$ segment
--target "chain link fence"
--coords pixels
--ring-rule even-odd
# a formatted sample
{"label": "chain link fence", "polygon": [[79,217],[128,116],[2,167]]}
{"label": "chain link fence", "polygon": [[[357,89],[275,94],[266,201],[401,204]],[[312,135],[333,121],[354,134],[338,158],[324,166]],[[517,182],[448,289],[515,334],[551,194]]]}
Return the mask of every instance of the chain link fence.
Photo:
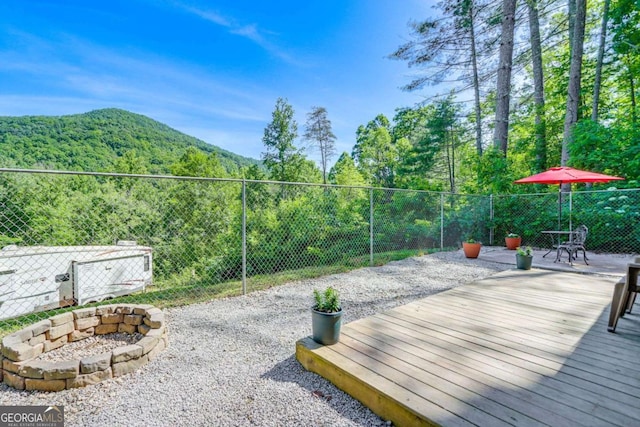
{"label": "chain link fence", "polygon": [[587,249],[615,253],[640,253],[640,190],[574,192],[560,198],[554,193],[486,196],[450,194],[418,191],[242,180],[1,169],[0,176],[0,336],[38,320],[77,306],[118,302],[150,303],[160,307],[188,304],[221,296],[238,295],[293,280],[348,270],[434,250],[457,249],[463,239],[472,238],[493,245],[504,245],[504,235],[512,231],[523,236],[523,244],[544,247],[550,244],[539,231],[574,228],[583,223],[590,227]]}
{"label": "chain link fence", "polygon": [[502,238],[511,232],[521,235],[523,239],[522,244],[537,247],[547,247],[551,245],[550,237],[540,232],[546,230],[573,230],[584,223],[588,228],[587,249],[594,252],[632,254],[640,253],[640,190],[636,189],[617,190],[613,188],[609,190],[589,191],[576,191],[568,193],[547,193],[492,196],[493,214],[489,222],[494,231],[494,242],[498,245],[504,244]]}

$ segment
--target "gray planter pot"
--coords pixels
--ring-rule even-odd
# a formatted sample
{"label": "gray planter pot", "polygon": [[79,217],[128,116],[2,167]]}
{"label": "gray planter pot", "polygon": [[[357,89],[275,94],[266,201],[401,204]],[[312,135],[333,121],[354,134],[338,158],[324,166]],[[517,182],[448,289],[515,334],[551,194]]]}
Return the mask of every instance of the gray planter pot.
{"label": "gray planter pot", "polygon": [[529,256],[521,255],[516,254],[516,266],[518,269],[529,270],[532,268],[532,264],[533,256]]}
{"label": "gray planter pot", "polygon": [[315,342],[325,345],[331,345],[337,343],[340,335],[341,321],[343,310],[335,313],[328,313],[316,311],[317,310],[311,309],[312,315],[312,337]]}

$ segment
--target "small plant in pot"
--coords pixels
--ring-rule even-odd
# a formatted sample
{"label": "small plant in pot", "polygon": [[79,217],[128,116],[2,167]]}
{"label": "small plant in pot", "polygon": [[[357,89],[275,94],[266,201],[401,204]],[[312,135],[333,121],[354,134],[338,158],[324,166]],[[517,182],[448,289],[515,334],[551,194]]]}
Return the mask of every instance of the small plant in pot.
{"label": "small plant in pot", "polygon": [[341,320],[343,312],[341,307],[339,295],[338,291],[334,288],[329,286],[322,293],[315,288],[313,292],[315,302],[312,308],[312,334],[313,340],[321,344],[328,345],[334,344],[338,342],[340,334]]}
{"label": "small plant in pot", "polygon": [[468,238],[462,243],[463,247],[463,251],[465,255],[465,257],[470,258],[477,258],[480,252],[481,248],[481,243],[472,238]]}
{"label": "small plant in pot", "polygon": [[516,249],[516,267],[519,269],[527,270],[531,269],[532,265],[533,255],[533,249],[529,246],[521,246]]}
{"label": "small plant in pot", "polygon": [[517,247],[521,246],[521,236],[515,233],[508,233],[505,238],[505,243],[508,250],[516,250]]}

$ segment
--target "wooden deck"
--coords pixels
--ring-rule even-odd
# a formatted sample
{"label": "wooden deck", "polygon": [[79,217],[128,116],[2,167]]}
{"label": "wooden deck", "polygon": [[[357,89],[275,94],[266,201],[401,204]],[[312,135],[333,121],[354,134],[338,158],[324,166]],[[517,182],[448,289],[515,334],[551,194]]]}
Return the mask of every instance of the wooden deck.
{"label": "wooden deck", "polygon": [[321,375],[381,416],[398,426],[421,425],[464,426],[575,426],[639,426],[640,422],[640,309],[636,303],[635,313],[620,319],[616,333],[607,333],[607,321],[615,278],[540,270],[510,270],[478,282],[434,295],[395,309],[343,325],[340,343],[332,346],[320,346],[307,337],[296,344],[296,356],[305,368]]}

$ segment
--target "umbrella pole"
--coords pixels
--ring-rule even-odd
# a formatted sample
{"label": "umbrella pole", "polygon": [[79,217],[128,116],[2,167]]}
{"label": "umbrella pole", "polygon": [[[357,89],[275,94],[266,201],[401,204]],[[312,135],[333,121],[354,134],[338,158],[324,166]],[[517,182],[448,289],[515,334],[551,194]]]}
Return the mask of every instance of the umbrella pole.
{"label": "umbrella pole", "polygon": [[569,231],[572,231],[572,192],[570,192],[569,195]]}
{"label": "umbrella pole", "polygon": [[557,230],[560,231],[561,229],[561,224],[562,208],[561,203],[562,205],[562,184],[559,185],[558,200],[558,226]]}

